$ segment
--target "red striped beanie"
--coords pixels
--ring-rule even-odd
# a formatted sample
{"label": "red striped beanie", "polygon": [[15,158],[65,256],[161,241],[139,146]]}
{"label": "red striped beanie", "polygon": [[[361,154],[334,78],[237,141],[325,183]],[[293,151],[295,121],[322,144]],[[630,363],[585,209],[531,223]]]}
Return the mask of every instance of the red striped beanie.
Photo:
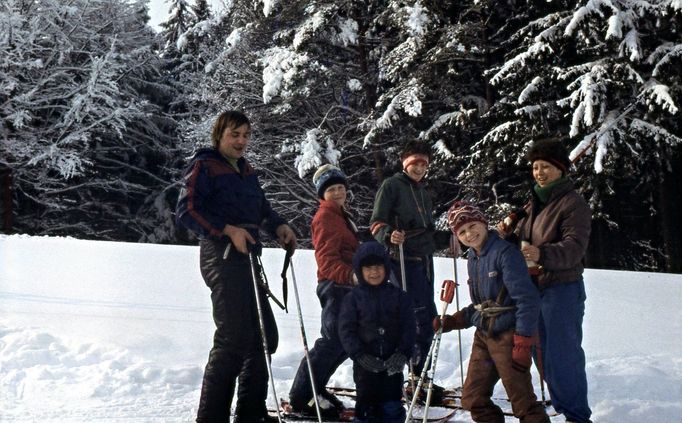
{"label": "red striped beanie", "polygon": [[449,227],[454,234],[465,224],[476,221],[481,222],[487,225],[487,219],[481,210],[477,207],[465,201],[457,201],[449,208],[447,218]]}

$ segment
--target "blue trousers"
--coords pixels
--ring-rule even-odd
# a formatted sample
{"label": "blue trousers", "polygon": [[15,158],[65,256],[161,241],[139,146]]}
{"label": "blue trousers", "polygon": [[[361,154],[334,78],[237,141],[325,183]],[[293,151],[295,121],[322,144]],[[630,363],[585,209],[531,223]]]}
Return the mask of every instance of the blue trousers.
{"label": "blue trousers", "polygon": [[[434,286],[433,261],[431,256],[425,256],[417,260],[405,259],[405,267],[407,294],[411,300],[417,325],[416,336],[416,350],[412,360],[413,370],[416,375],[420,375],[424,366],[434,334],[432,322],[437,313],[436,306],[434,302]],[[402,288],[402,281],[399,261],[392,260],[394,278],[390,281]]]}
{"label": "blue trousers", "polygon": [[403,379],[403,374],[399,373],[389,376],[386,371],[379,373],[371,373],[355,362],[353,366],[353,377],[357,391],[354,423],[404,423],[406,416],[406,412],[401,402]]}
{"label": "blue trousers", "polygon": [[377,410],[376,414],[368,417],[360,417],[356,415],[353,421],[355,423],[404,423],[406,416],[406,411],[401,402],[402,401],[386,401],[375,406]]}
{"label": "blue trousers", "polygon": [[[315,380],[315,391],[319,395],[326,391],[326,385],[335,371],[348,357],[339,339],[337,321],[342,300],[351,289],[337,285],[330,281],[320,281],[317,286],[317,295],[322,306],[321,319],[321,337],[315,341],[313,348],[308,352]],[[302,409],[314,397],[306,359],[303,356],[296,374],[289,394],[291,405],[297,409]]]}
{"label": "blue trousers", "polygon": [[583,279],[581,279],[575,282],[553,285],[541,291],[541,313],[539,325],[539,332],[543,356],[542,356],[544,376],[549,388],[552,404],[556,411],[564,415],[566,419],[580,423],[590,423],[591,410],[587,398],[588,388],[585,368],[586,362],[582,345],[582,326],[586,297]]}

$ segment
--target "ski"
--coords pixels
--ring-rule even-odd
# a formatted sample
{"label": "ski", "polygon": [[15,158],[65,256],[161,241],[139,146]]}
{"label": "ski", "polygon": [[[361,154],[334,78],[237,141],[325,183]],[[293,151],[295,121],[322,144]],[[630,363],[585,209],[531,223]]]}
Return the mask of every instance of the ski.
{"label": "ski", "polygon": [[[280,412],[283,419],[287,421],[306,421],[317,422],[318,418],[315,413],[301,412],[294,411],[288,401],[281,399],[280,402]],[[323,417],[323,422],[328,423],[333,423],[352,422],[354,418],[354,408],[346,408],[339,416],[338,418]],[[275,410],[268,410],[268,412],[271,416],[276,417],[278,412]]]}
{"label": "ski", "polygon": [[[326,389],[334,394],[347,397],[354,398],[356,394],[355,388],[337,387],[332,387],[328,386]],[[457,398],[461,397],[461,387],[445,389],[443,393],[444,398],[448,397],[452,397]]]}
{"label": "ski", "polygon": [[[447,422],[452,419],[459,410],[458,409],[436,406],[438,407],[429,407],[429,415],[426,421],[432,423],[443,423]],[[413,409],[413,414],[410,422],[423,422],[423,415],[419,413],[424,410],[420,407]],[[434,417],[435,414],[438,414],[438,417]]]}
{"label": "ski", "polygon": [[[443,403],[439,405],[440,407],[453,409],[458,410],[464,410],[461,404],[461,399],[448,398],[444,399]],[[544,407],[547,414],[550,418],[560,415],[555,411],[551,405],[547,405],[545,401]],[[503,413],[505,416],[514,417],[513,413],[510,409],[500,406],[500,404],[496,404],[501,408]],[[505,401],[509,402],[508,400]]]}
{"label": "ski", "polygon": [[[461,405],[461,387],[446,389],[444,391],[442,403],[432,405],[432,407],[440,407],[453,410],[456,412],[458,410],[464,410]],[[356,393],[354,388],[331,387],[327,387],[328,390],[336,395],[355,398]],[[539,401],[545,408],[548,416],[553,417],[559,415],[551,406],[551,401],[548,400],[543,401]],[[509,403],[509,399],[502,397],[495,397],[491,399],[496,402],[502,402]],[[512,411],[503,407],[501,407],[505,416],[513,416]]]}
{"label": "ski", "polygon": [[[280,413],[283,420],[288,421],[311,422],[318,422],[318,418],[316,414],[296,412],[292,410],[291,406],[288,401],[281,400],[280,405]],[[430,414],[426,421],[430,423],[446,423],[457,413],[458,409],[445,407],[431,407]],[[325,423],[339,423],[352,422],[354,418],[354,408],[346,408],[342,414],[337,418],[327,418],[323,417],[322,421]],[[418,414],[419,408],[411,420],[413,422],[423,422],[423,415]],[[268,410],[269,415],[273,417],[277,417],[277,410]]]}
{"label": "ski", "polygon": [[[327,387],[327,390],[335,394],[336,395],[354,398],[356,394],[354,388],[334,387]],[[462,391],[461,393],[462,387],[457,387],[455,388],[448,388],[444,389],[443,396],[444,401],[448,400],[461,399]],[[510,402],[509,398],[503,397],[492,397],[491,399],[494,401],[501,401]],[[551,400],[546,400],[544,401],[539,401],[546,407],[551,406]]]}

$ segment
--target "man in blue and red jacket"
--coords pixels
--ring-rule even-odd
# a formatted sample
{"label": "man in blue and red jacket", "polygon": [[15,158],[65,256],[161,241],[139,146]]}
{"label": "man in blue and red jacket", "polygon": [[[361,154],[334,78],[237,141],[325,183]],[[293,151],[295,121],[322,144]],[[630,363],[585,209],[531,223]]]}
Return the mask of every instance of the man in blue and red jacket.
{"label": "man in blue and red jacket", "polygon": [[[259,320],[249,259],[249,252],[259,256],[261,248],[259,233],[261,228],[277,239],[284,248],[295,248],[296,236],[284,220],[271,208],[254,170],[243,157],[251,136],[251,126],[247,117],[239,111],[229,111],[221,114],[215,122],[211,136],[213,147],[197,151],[184,175],[184,184],[180,193],[176,210],[178,223],[193,231],[200,239],[200,269],[206,285],[210,288],[216,332],[203,379],[197,422],[229,422],[231,403],[237,377],[239,381],[234,423],[278,421],[268,416],[265,402],[267,395],[267,368],[259,326]],[[274,353],[278,343],[278,331],[265,291],[259,290],[260,300],[269,353]],[[223,257],[229,243],[231,252]]]}

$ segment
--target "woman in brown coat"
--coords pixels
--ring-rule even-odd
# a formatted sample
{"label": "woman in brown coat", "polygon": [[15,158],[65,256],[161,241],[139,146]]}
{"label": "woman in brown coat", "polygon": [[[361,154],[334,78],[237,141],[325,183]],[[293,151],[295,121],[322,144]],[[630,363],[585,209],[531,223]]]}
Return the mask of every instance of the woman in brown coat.
{"label": "woman in brown coat", "polygon": [[497,226],[500,233],[509,239],[517,237],[521,244],[521,250],[529,266],[529,271],[540,289],[541,309],[539,328],[544,374],[555,410],[565,416],[567,422],[589,423],[591,412],[588,403],[584,352],[582,348],[582,325],[586,298],[583,277],[583,260],[588,244],[591,227],[591,209],[575,188],[567,173],[571,165],[567,151],[559,139],[545,139],[533,143],[528,153],[528,158],[532,165],[532,174],[536,183],[533,188],[531,201],[524,208],[525,217],[521,219],[513,233],[509,227],[503,223]]}

